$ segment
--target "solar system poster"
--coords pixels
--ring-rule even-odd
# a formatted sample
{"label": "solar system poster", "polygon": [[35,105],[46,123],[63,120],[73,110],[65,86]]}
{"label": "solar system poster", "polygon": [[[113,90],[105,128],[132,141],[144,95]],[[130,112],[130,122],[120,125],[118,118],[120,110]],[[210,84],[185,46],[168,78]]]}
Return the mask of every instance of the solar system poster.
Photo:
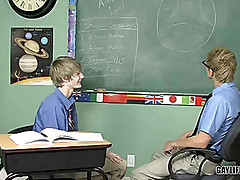
{"label": "solar system poster", "polygon": [[49,76],[50,65],[53,59],[53,28],[34,28],[12,28],[11,31],[11,75],[10,80],[11,84],[35,85],[52,85],[52,82]]}

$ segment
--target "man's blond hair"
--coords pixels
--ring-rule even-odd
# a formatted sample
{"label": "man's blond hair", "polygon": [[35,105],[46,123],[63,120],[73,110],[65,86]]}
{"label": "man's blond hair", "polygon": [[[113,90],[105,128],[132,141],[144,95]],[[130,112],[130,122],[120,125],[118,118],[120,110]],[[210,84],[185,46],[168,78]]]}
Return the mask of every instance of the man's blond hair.
{"label": "man's blond hair", "polygon": [[73,75],[77,73],[81,73],[82,72],[82,68],[80,64],[73,58],[66,56],[60,56],[57,58],[51,63],[50,68],[50,76],[52,80],[56,87],[61,87],[64,79],[68,80],[70,81]]}
{"label": "man's blond hair", "polygon": [[237,64],[237,62],[234,53],[229,50],[226,48],[220,47],[219,47],[212,49],[207,55],[207,64],[215,73],[215,77],[217,81],[223,83],[228,82],[232,82],[234,79],[234,74],[236,70]]}

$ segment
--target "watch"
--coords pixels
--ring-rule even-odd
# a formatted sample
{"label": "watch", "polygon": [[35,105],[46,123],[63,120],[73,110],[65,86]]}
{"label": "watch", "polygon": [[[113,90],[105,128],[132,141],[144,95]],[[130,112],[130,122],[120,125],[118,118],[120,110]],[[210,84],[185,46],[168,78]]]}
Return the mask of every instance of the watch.
{"label": "watch", "polygon": [[57,0],[8,0],[9,2],[9,3],[15,12],[24,17],[29,18],[38,18],[43,16],[50,12],[53,8],[56,3]]}

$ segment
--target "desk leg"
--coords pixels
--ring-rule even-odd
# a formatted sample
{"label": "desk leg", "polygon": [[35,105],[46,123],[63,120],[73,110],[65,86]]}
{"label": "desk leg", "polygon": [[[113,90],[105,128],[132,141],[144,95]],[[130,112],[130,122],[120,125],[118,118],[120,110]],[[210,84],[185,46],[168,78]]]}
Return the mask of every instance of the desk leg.
{"label": "desk leg", "polygon": [[91,171],[87,171],[87,180],[91,180]]}
{"label": "desk leg", "polygon": [[103,180],[108,180],[108,179],[105,173],[102,168],[98,167],[97,168],[93,168],[92,171],[96,171],[97,172],[102,176]]}

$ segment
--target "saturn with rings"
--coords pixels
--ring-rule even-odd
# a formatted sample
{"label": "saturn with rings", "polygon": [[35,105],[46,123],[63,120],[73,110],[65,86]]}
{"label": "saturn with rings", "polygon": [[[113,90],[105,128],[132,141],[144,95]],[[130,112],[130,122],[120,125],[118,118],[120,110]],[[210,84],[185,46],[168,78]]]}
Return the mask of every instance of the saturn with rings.
{"label": "saturn with rings", "polygon": [[26,54],[32,55],[42,58],[48,58],[49,56],[49,54],[44,49],[40,49],[40,48],[39,44],[35,41],[33,40],[29,40],[22,38],[15,38],[15,42],[16,42],[18,46],[24,50]]}

